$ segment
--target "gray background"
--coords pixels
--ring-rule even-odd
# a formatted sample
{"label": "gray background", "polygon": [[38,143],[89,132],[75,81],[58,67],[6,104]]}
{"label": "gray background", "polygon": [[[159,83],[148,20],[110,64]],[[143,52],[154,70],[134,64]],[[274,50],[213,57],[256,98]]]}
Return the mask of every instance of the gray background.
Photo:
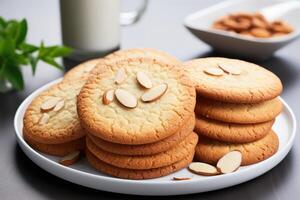
{"label": "gray background", "polygon": [[[115,194],[93,190],[70,183],[55,177],[42,170],[27,158],[18,146],[14,135],[13,122],[14,113],[23,99],[40,86],[63,75],[63,73],[44,64],[39,64],[36,76],[32,77],[29,67],[24,69],[26,88],[23,92],[13,92],[6,94],[0,94],[0,199],[20,199],[24,200],[43,199],[125,199],[150,199],[156,197],[144,197]],[[122,48],[139,47],[152,47],[167,51],[180,59],[185,60],[201,57],[220,55],[214,52],[206,45],[195,38],[181,25],[185,16],[195,11],[209,6],[219,1],[213,0],[208,1],[192,0],[151,0],[144,17],[135,25],[123,28],[121,46]],[[256,179],[240,185],[226,189],[200,194],[171,197],[175,199],[269,199],[296,199],[299,194],[300,177],[299,173],[300,165],[300,150],[299,139],[297,135],[294,147],[285,159],[271,171]],[[46,44],[54,44],[61,43],[60,34],[59,5],[57,0],[0,0],[0,15],[9,18],[26,18],[29,22],[29,31],[28,41],[38,43],[43,39]],[[258,63],[277,74],[281,79],[284,85],[283,97],[293,109],[298,118],[300,114],[300,105],[299,101],[300,83],[299,75],[300,71],[300,57],[299,53],[300,39],[277,52],[270,60]]]}

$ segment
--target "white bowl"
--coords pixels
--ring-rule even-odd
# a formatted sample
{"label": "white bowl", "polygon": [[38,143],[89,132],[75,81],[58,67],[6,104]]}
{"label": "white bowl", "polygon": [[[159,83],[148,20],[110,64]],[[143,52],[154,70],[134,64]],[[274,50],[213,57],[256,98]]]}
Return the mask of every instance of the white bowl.
{"label": "white bowl", "polygon": [[[245,58],[249,58],[259,60],[268,59],[274,52],[288,44],[300,36],[300,2],[294,1],[293,2],[278,0],[228,0],[206,9],[195,12],[186,17],[184,21],[184,24],[189,31],[204,42],[213,47],[217,51]],[[261,38],[255,38],[243,36],[238,34],[220,30],[215,30],[211,28],[214,21],[221,17],[230,13],[241,12],[241,11],[252,12],[262,12],[267,19],[274,19],[276,16],[290,24],[295,30],[291,33],[281,37],[263,39]],[[274,9],[267,9],[274,7],[274,5],[283,3],[287,5],[282,6],[278,6]],[[264,10],[269,11],[264,13]]]}

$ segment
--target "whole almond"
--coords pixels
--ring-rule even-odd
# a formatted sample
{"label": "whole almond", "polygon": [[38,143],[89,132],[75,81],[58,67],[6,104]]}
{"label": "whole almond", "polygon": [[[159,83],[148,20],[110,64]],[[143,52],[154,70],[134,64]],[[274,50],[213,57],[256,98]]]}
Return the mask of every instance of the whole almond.
{"label": "whole almond", "polygon": [[115,78],[114,82],[115,80],[115,83],[120,84],[125,81],[127,75],[125,69],[123,68],[122,68],[118,69],[118,71],[116,73]]}
{"label": "whole almond", "polygon": [[137,80],[141,86],[146,87],[144,88],[150,89],[152,86],[152,82],[148,76],[143,72],[137,72]]}
{"label": "whole almond", "polygon": [[127,91],[123,89],[116,89],[115,92],[116,99],[124,106],[128,108],[135,108],[137,105],[137,98],[133,95]]}
{"label": "whole almond", "polygon": [[48,111],[54,108],[56,105],[61,99],[62,98],[56,97],[52,97],[48,99],[42,103],[41,107],[40,107],[42,111]]}
{"label": "whole almond", "polygon": [[71,165],[77,162],[79,158],[80,154],[80,151],[75,151],[63,157],[59,162],[61,164],[67,166]]}
{"label": "whole almond", "polygon": [[110,89],[112,90],[107,90],[103,95],[102,102],[103,100],[103,104],[107,105],[113,101],[114,97],[114,90]]}
{"label": "whole almond", "polygon": [[206,163],[198,162],[194,162],[190,164],[188,168],[190,171],[196,174],[202,175],[205,176],[209,176],[218,175],[219,173],[216,167],[212,165]]}
{"label": "whole almond", "polygon": [[151,102],[158,99],[167,91],[168,87],[168,85],[164,83],[165,84],[156,85],[158,86],[153,87],[146,92],[141,96],[142,101],[147,102]]}
{"label": "whole almond", "polygon": [[217,168],[219,172],[224,174],[233,172],[237,170],[240,166],[242,161],[242,156],[241,152],[237,151],[231,151],[226,154],[221,158],[220,159],[217,163]]}
{"label": "whole almond", "polygon": [[42,125],[47,124],[50,118],[50,115],[46,113],[43,113],[39,121],[39,124]]}
{"label": "whole almond", "polygon": [[216,76],[221,76],[225,73],[224,72],[222,69],[214,67],[208,67],[210,68],[206,68],[203,70],[206,74]]}
{"label": "whole almond", "polygon": [[226,64],[221,63],[217,65],[224,71],[230,74],[236,75],[240,75],[241,74],[241,70],[237,67],[228,65]]}
{"label": "whole almond", "polygon": [[64,107],[65,104],[65,101],[64,100],[60,100],[59,103],[58,101],[53,110],[54,111],[56,112],[60,110]]}

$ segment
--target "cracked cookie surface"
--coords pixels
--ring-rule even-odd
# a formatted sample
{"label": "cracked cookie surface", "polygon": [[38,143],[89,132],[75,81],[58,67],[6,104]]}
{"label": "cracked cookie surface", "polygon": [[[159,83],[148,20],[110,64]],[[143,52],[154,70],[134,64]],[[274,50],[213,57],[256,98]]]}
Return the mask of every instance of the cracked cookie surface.
{"label": "cracked cookie surface", "polygon": [[[208,58],[202,58],[193,60],[183,63],[183,66],[190,78],[194,83],[198,94],[205,97],[223,102],[240,103],[257,103],[272,99],[278,96],[282,90],[282,85],[280,79],[273,73],[255,64],[235,59],[231,59],[216,57],[212,57]],[[226,65],[226,68],[232,69],[232,71],[238,70],[240,74],[231,74],[224,71],[222,74],[216,75],[207,74],[205,70],[209,68],[220,69],[220,65]]]}
{"label": "cracked cookie surface", "polygon": [[240,144],[235,144],[218,142],[214,140],[211,140],[207,138],[199,136],[199,142],[196,147],[195,155],[195,159],[199,161],[215,165],[222,156],[231,151],[236,150],[242,152],[242,165],[248,165],[260,162],[270,157],[277,152],[279,145],[279,141],[278,137],[275,132],[271,130],[265,137],[257,141],[248,143]]}
{"label": "cracked cookie surface", "polygon": [[[144,144],[158,141],[170,136],[180,129],[194,113],[195,101],[195,90],[192,83],[181,69],[172,64],[168,64],[151,58],[129,58],[121,60],[109,60],[97,65],[97,70],[93,70],[87,82],[82,89],[77,99],[77,104],[78,114],[81,121],[81,125],[90,133],[107,141],[124,144]],[[151,80],[154,86],[161,84],[168,84],[167,91],[157,100],[150,102],[144,102],[139,98],[148,90],[141,87],[137,82],[136,75],[140,71],[146,73]],[[106,106],[102,101],[105,92],[114,89],[122,89],[132,94],[137,100],[137,106],[133,109],[129,109],[121,105],[116,99]],[[122,84],[116,84],[114,80],[116,73],[121,68],[126,70],[126,78]]]}
{"label": "cracked cookie surface", "polygon": [[196,145],[198,141],[198,137],[197,134],[193,132],[187,136],[184,140],[167,151],[152,155],[144,156],[136,156],[120,155],[107,152],[98,147],[87,137],[86,142],[87,149],[95,155],[99,159],[111,165],[122,168],[133,169],[150,169],[157,168],[165,166],[170,165],[183,159],[194,152]]}
{"label": "cracked cookie surface", "polygon": [[226,122],[239,123],[245,124],[252,123],[257,123],[269,121],[274,119],[278,115],[279,115],[283,108],[282,103],[279,98],[272,99],[270,100],[255,104],[243,104],[227,103],[213,100],[202,97],[198,97],[195,112],[196,114],[201,115],[207,118],[213,119]]}
{"label": "cracked cookie surface", "polygon": [[267,135],[271,128],[274,123],[274,120],[269,121],[260,123],[252,124],[238,124],[216,121],[217,120],[208,119],[203,117],[197,116],[196,120],[195,131],[199,134],[197,135],[201,135],[220,141],[234,143],[242,143],[255,141],[260,139]]}

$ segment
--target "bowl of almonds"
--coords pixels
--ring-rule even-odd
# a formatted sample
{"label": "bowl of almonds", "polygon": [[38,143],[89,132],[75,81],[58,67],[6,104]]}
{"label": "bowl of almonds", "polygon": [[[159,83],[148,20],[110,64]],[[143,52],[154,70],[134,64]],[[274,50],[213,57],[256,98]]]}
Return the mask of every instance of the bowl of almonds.
{"label": "bowl of almonds", "polygon": [[186,17],[184,23],[185,27],[194,35],[217,51],[228,54],[244,58],[248,58],[256,60],[264,60],[273,55],[276,51],[285,46],[299,37],[300,21],[296,19],[300,19],[300,2],[290,1],[283,2],[278,0],[264,0],[260,1],[242,0],[238,0],[234,1],[226,1],[211,7],[191,14]]}

